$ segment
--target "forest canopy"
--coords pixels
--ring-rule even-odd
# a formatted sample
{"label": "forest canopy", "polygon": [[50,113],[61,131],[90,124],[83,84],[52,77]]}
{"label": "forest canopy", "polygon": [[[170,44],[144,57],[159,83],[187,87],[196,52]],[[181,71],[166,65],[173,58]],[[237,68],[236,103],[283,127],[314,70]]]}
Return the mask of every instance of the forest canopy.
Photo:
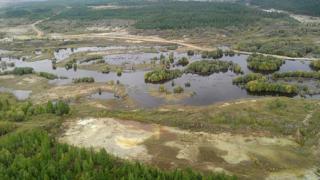
{"label": "forest canopy", "polygon": [[[91,8],[85,3],[83,3],[68,9],[67,8],[60,12],[59,15],[54,16],[49,20],[70,20],[89,21],[109,19],[120,19],[133,20],[136,22],[134,26],[139,29],[188,29],[202,27],[209,27],[222,28],[230,26],[239,27],[245,27],[260,21],[273,18],[288,18],[286,14],[265,12],[254,8],[248,7],[243,4],[237,3],[226,3],[204,2],[160,2],[144,3],[137,2],[135,3],[127,3],[127,8],[111,9],[95,9]],[[31,18],[44,17],[48,16],[48,11],[51,12],[43,7],[34,7],[30,8],[26,7],[22,7],[18,8],[10,8],[5,12],[6,17],[27,17]],[[56,8],[57,5],[51,5]]]}

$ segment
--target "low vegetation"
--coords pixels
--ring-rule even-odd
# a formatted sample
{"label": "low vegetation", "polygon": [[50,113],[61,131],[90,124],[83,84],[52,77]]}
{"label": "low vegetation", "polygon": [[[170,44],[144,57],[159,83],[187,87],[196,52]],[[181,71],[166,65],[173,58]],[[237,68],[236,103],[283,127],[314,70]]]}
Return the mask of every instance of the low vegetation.
{"label": "low vegetation", "polygon": [[247,75],[236,77],[238,78],[233,79],[233,83],[238,85],[242,84],[246,84],[251,81],[263,79],[265,77],[261,74],[257,73],[251,73],[249,74],[245,74]]}
{"label": "low vegetation", "polygon": [[201,55],[202,58],[205,58],[218,59],[223,57],[223,51],[220,49],[213,51],[203,51]]}
{"label": "low vegetation", "polygon": [[243,72],[241,66],[239,64],[233,63],[231,67],[231,69],[234,73],[239,74],[243,74]]}
{"label": "low vegetation", "polygon": [[182,58],[178,60],[177,65],[185,66],[189,64],[189,62],[188,58],[184,57],[182,57]]}
{"label": "low vegetation", "polygon": [[58,76],[55,75],[50,73],[44,72],[39,72],[39,76],[42,77],[43,77],[50,80],[58,79]]}
{"label": "low vegetation", "polygon": [[214,60],[216,61],[208,60],[204,60],[200,61],[197,61],[190,64],[188,66],[185,71],[187,73],[191,73],[205,76],[213,74],[213,73],[226,72],[229,70],[232,70],[233,64],[234,63],[226,61],[222,61]]}
{"label": "low vegetation", "polygon": [[80,60],[80,64],[83,63],[88,63],[92,61],[102,60],[104,63],[103,58],[103,56],[97,55],[91,55],[93,56],[89,56],[84,59]]}
{"label": "low vegetation", "polygon": [[30,102],[18,102],[11,96],[6,95],[6,96],[2,95],[1,97],[0,95],[0,120],[5,121],[15,121],[19,122],[24,121],[30,119],[30,117],[42,114],[53,114],[57,115],[62,116],[69,113],[70,109],[68,104],[63,101],[59,101],[53,104],[50,100],[46,105],[40,104],[33,104]]}
{"label": "low vegetation", "polygon": [[251,81],[247,83],[245,87],[247,91],[248,91],[251,93],[258,94],[262,93],[262,94],[266,93],[267,94],[277,94],[292,95],[296,95],[299,93],[299,89],[297,86],[283,83],[272,83],[264,81],[254,80],[256,81]]}
{"label": "low vegetation", "polygon": [[105,68],[104,66],[101,72],[104,74],[106,74],[110,73],[111,70],[109,66],[105,66]]}
{"label": "low vegetation", "polygon": [[164,171],[137,163],[132,163],[118,159],[108,154],[105,150],[95,151],[92,149],[86,149],[78,148],[64,144],[60,144],[46,132],[42,130],[35,129],[10,135],[0,140],[0,150],[1,148],[0,163],[1,167],[0,172],[4,179],[9,179],[13,177],[16,179],[77,179],[195,179],[199,178],[228,180],[229,179],[236,179],[235,177],[227,176],[223,174],[209,174],[205,177],[202,175],[191,170],[186,171],[178,170],[168,172]]}
{"label": "low vegetation", "polygon": [[272,78],[275,79],[286,78],[290,77],[297,78],[307,78],[316,79],[320,80],[320,72],[315,72],[299,71],[293,71],[289,72],[281,72],[273,73]]}
{"label": "low vegetation", "polygon": [[310,63],[310,67],[315,70],[319,71],[320,69],[320,60],[316,60],[314,61],[313,61]]}
{"label": "low vegetation", "polygon": [[286,61],[284,61],[281,59],[270,56],[266,56],[258,54],[252,54],[254,55],[250,55],[247,60],[248,64],[248,68],[249,68],[256,71],[261,71],[266,72],[271,71],[275,71],[279,70],[282,65]]}
{"label": "low vegetation", "polygon": [[0,122],[0,137],[9,133],[13,131],[17,128],[17,125],[14,124],[9,122],[2,122],[4,121]]}
{"label": "low vegetation", "polygon": [[180,86],[178,86],[174,88],[173,91],[175,94],[180,94],[184,92],[184,88]]}
{"label": "low vegetation", "polygon": [[15,68],[11,71],[6,73],[9,73],[7,74],[21,75],[32,74],[34,72],[33,68],[29,67],[17,67]]}
{"label": "low vegetation", "polygon": [[157,70],[156,70],[149,72],[144,75],[145,81],[148,83],[162,83],[182,76],[182,71],[177,69],[175,70],[159,69]]}
{"label": "low vegetation", "polygon": [[73,83],[94,83],[95,81],[93,77],[83,77],[81,78],[77,78],[73,79]]}

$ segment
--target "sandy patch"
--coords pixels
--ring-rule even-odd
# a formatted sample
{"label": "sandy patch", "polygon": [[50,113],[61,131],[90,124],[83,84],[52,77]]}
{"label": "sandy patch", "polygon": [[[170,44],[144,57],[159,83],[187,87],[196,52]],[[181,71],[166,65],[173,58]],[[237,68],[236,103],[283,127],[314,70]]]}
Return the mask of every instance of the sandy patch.
{"label": "sandy patch", "polygon": [[0,76],[1,81],[2,80],[13,79],[16,77],[13,75],[2,75],[4,76]]}
{"label": "sandy patch", "polygon": [[[263,177],[269,176],[269,178],[278,177],[299,177],[301,174],[307,177],[312,177],[310,172],[303,170],[310,167],[309,159],[298,153],[299,145],[289,138],[271,137],[262,137],[251,135],[246,135],[226,133],[213,134],[202,132],[192,132],[170,127],[162,126],[131,121],[125,121],[108,118],[99,119],[87,118],[65,123],[66,131],[60,140],[70,144],[83,147],[104,148],[110,153],[121,158],[128,159],[139,160],[144,162],[164,164],[166,168],[189,167],[194,167],[198,169],[234,173],[234,171],[244,176],[254,173],[256,177]],[[293,170],[295,173],[287,173]],[[251,172],[247,172],[249,168]]]}
{"label": "sandy patch", "polygon": [[74,122],[69,123],[68,125],[70,128],[65,132],[64,137],[60,138],[61,141],[67,143],[83,147],[105,148],[108,152],[116,156],[126,159],[131,159],[145,161],[149,161],[151,158],[146,148],[142,143],[153,136],[157,136],[157,126],[153,125],[143,125],[139,128],[140,124],[130,124],[119,121],[114,119],[108,118],[102,119],[80,119]]}
{"label": "sandy patch", "polygon": [[57,99],[68,99],[82,97],[86,96],[93,93],[98,92],[98,89],[101,89],[101,91],[112,92],[117,92],[121,97],[124,96],[125,90],[121,88],[120,87],[116,88],[112,85],[104,84],[74,84],[76,85],[71,85],[59,86],[51,88],[46,91],[41,92],[32,97],[34,99],[47,101],[49,98],[50,100]]}
{"label": "sandy patch", "polygon": [[297,170],[283,171],[275,173],[270,173],[270,175],[265,179],[268,180],[319,180],[320,177],[315,174],[316,170],[314,169],[306,169],[304,170]]}

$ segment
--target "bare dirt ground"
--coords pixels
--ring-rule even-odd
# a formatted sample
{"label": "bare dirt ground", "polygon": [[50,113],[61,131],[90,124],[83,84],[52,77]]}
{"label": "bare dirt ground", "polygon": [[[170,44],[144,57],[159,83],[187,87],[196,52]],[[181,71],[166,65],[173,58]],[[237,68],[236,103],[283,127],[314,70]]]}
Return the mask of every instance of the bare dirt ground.
{"label": "bare dirt ground", "polygon": [[89,95],[93,93],[98,92],[99,88],[102,91],[113,92],[117,91],[116,93],[123,95],[125,94],[125,90],[119,87],[115,87],[114,85],[110,85],[105,83],[97,83],[93,84],[79,84],[60,86],[56,86],[51,88],[46,91],[43,91],[38,93],[31,97],[34,101],[41,102],[45,102],[49,100],[62,99],[67,99],[78,98]]}
{"label": "bare dirt ground", "polygon": [[[209,51],[216,50],[216,47],[210,47],[200,46],[196,44],[191,43],[184,40],[169,40],[156,36],[147,36],[135,35],[129,34],[126,29],[120,28],[116,31],[105,33],[87,33],[70,35],[64,34],[46,34],[40,29],[36,25],[48,19],[44,19],[31,24],[32,28],[37,35],[37,38],[42,38],[46,36],[47,38],[52,39],[69,40],[73,39],[82,40],[86,40],[91,39],[89,40],[99,39],[104,38],[102,39],[117,40],[123,40],[132,43],[138,43],[147,42],[165,44],[170,44],[179,45],[185,47],[189,49],[204,51]],[[295,58],[284,56],[269,54],[261,53],[257,53],[259,54],[271,56],[284,59],[295,60],[316,60],[316,58]],[[252,52],[234,50],[235,53],[246,54],[250,55]],[[25,39],[25,36],[16,37],[14,38],[21,39]]]}
{"label": "bare dirt ground", "polygon": [[109,118],[103,118],[99,119],[91,118],[83,118],[85,119],[70,120],[63,125],[65,132],[59,140],[63,142],[82,147],[104,148],[110,153],[121,158],[132,160],[137,160],[156,165],[162,168],[176,168],[190,167],[204,171],[222,171],[233,174],[239,174],[250,179],[257,177],[263,177],[273,179],[284,179],[281,177],[300,178],[316,179],[313,168],[312,160],[298,153],[300,147],[295,141],[290,138],[278,137],[265,137],[253,135],[246,135],[226,133],[213,134],[201,132],[192,132],[154,124],[147,124],[131,121],[126,121]]}
{"label": "bare dirt ground", "polygon": [[[173,44],[178,45],[189,48],[190,49],[204,51],[209,51],[216,50],[216,48],[214,47],[207,47],[199,46],[195,44],[189,43],[182,40],[168,40],[160,37],[154,36],[147,36],[133,35],[129,34],[125,31],[120,31],[122,32],[99,33],[82,34],[74,35],[70,35],[56,34],[51,36],[51,38],[56,39],[76,39],[80,40],[89,39],[98,39],[102,38],[109,39],[116,39],[139,43],[144,42],[150,42],[164,44]],[[316,60],[316,58],[294,58],[285,56],[273,55],[274,54],[257,53],[263,55],[276,57],[279,58],[291,60]],[[243,54],[247,54],[249,55],[254,53],[250,52],[234,50],[236,54],[237,53]]]}
{"label": "bare dirt ground", "polygon": [[35,23],[31,24],[32,29],[34,30],[37,36],[37,38],[40,38],[44,36],[44,32],[37,27],[37,25],[41,23],[46,20],[48,19],[44,19],[42,20],[36,21]]}

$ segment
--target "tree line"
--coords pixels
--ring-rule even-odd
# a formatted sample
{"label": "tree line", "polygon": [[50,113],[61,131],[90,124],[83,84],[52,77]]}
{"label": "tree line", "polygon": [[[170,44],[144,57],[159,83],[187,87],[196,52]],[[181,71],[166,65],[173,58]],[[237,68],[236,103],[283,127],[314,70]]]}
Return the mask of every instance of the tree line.
{"label": "tree line", "polygon": [[138,163],[133,163],[116,158],[110,155],[103,149],[96,151],[92,149],[77,148],[69,145],[59,143],[53,138],[49,136],[47,132],[38,129],[34,129],[7,135],[9,136],[0,139],[0,171],[1,179],[112,179],[116,180],[121,179],[126,179],[130,180],[139,179],[192,179],[217,180],[232,180],[237,178],[219,173],[210,173],[205,176],[191,170],[184,170],[164,171]]}
{"label": "tree line", "polygon": [[33,104],[30,102],[18,102],[12,97],[4,95],[0,95],[0,120],[11,121],[15,121],[19,122],[24,121],[33,116],[43,114],[53,114],[58,116],[62,116],[66,114],[69,114],[70,110],[70,109],[69,105],[65,102],[61,100],[54,102],[54,103],[50,101],[49,100],[47,104]]}

